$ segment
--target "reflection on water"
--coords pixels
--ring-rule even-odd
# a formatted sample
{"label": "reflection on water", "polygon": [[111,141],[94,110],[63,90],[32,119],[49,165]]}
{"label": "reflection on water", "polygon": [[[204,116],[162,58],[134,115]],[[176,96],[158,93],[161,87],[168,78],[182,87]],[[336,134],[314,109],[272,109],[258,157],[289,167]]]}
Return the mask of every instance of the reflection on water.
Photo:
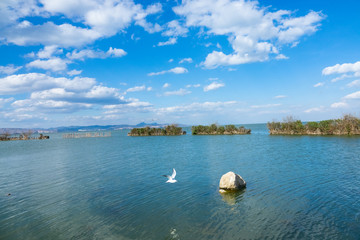
{"label": "reflection on water", "polygon": [[[359,213],[360,173],[360,156],[359,137],[346,137],[268,136],[265,125],[244,126],[253,130],[251,135],[233,136],[193,136],[189,135],[172,137],[126,137],[127,131],[113,132],[111,138],[62,139],[61,135],[53,134],[48,141],[13,141],[0,143],[0,239],[138,239],[358,239],[360,235]],[[247,182],[247,188],[237,193],[220,194],[218,187],[221,176],[230,171],[238,172]],[[166,184],[162,175],[172,168],[176,169],[178,183]]]}
{"label": "reflection on water", "polygon": [[241,189],[243,190],[235,191],[231,191],[219,190],[219,192],[222,197],[223,201],[230,205],[234,205],[241,201],[242,199],[243,194],[244,194],[246,189]]}

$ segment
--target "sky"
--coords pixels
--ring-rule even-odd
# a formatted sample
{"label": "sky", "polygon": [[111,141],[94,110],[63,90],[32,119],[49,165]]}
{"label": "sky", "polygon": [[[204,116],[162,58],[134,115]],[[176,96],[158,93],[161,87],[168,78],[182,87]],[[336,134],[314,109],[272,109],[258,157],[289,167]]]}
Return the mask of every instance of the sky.
{"label": "sky", "polygon": [[317,121],[327,119],[340,118],[345,114],[360,115],[360,2],[356,0],[333,1],[312,0],[292,1],[268,0],[186,0],[182,1],[84,0],[0,0],[0,128],[27,127],[45,128],[61,126],[84,125],[136,124],[142,122],[189,124],[231,124],[264,123],[275,120],[280,121],[288,115],[304,121]]}

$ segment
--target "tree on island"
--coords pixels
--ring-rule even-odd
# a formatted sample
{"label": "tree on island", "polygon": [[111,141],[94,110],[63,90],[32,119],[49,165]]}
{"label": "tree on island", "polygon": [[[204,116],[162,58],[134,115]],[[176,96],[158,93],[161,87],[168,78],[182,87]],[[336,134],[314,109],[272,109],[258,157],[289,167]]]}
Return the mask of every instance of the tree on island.
{"label": "tree on island", "polygon": [[242,126],[238,128],[234,125],[231,125],[219,126],[215,124],[211,124],[210,126],[206,126],[200,125],[196,126],[192,126],[192,134],[195,135],[224,135],[243,134],[250,134],[251,132],[251,130],[250,129],[246,129]]}
{"label": "tree on island", "polygon": [[275,121],[266,123],[271,135],[279,135],[283,134],[288,135],[360,135],[360,119],[348,114],[341,119],[324,120],[319,122],[308,122],[304,124],[299,120],[291,116],[287,116],[282,122],[277,122]]}
{"label": "tree on island", "polygon": [[166,136],[183,135],[187,133],[181,129],[183,128],[177,126],[176,124],[171,124],[173,125],[169,125],[164,128],[152,128],[148,127],[142,128],[133,128],[128,134],[128,136]]}

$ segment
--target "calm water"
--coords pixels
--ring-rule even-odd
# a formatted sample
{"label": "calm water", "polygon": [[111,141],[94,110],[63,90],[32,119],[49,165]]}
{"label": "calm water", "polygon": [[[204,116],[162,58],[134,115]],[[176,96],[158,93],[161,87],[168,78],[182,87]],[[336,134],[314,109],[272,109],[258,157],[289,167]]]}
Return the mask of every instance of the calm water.
{"label": "calm water", "polygon": [[[0,239],[266,239],[360,239],[360,137],[303,137],[268,136],[265,125],[248,125],[253,131],[252,135],[234,136],[199,136],[153,137],[126,137],[127,131],[113,132],[111,138],[62,139],[60,134],[52,134],[50,140],[0,142]],[[247,189],[237,194],[221,195],[218,191],[219,178],[228,171],[233,171],[241,175],[247,182]],[[166,184],[163,174],[170,174],[173,167],[177,170],[177,184]]]}

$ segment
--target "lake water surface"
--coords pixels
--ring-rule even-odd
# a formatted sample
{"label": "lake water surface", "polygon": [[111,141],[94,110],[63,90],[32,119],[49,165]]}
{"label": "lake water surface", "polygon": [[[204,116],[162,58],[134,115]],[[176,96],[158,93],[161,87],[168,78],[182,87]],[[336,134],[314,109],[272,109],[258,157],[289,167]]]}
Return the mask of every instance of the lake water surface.
{"label": "lake water surface", "polygon": [[[245,125],[253,130],[251,135],[224,136],[192,136],[189,128],[186,136],[160,137],[128,137],[125,130],[112,132],[112,137],[102,138],[62,139],[61,134],[51,134],[49,140],[18,141],[0,142],[0,239],[359,239],[360,233],[360,137],[288,136],[269,136],[265,125]],[[219,179],[228,171],[233,171],[241,175],[247,182],[247,188],[239,193],[222,195],[218,190]],[[162,174],[171,174],[172,168],[176,169],[178,183],[168,184]]]}

